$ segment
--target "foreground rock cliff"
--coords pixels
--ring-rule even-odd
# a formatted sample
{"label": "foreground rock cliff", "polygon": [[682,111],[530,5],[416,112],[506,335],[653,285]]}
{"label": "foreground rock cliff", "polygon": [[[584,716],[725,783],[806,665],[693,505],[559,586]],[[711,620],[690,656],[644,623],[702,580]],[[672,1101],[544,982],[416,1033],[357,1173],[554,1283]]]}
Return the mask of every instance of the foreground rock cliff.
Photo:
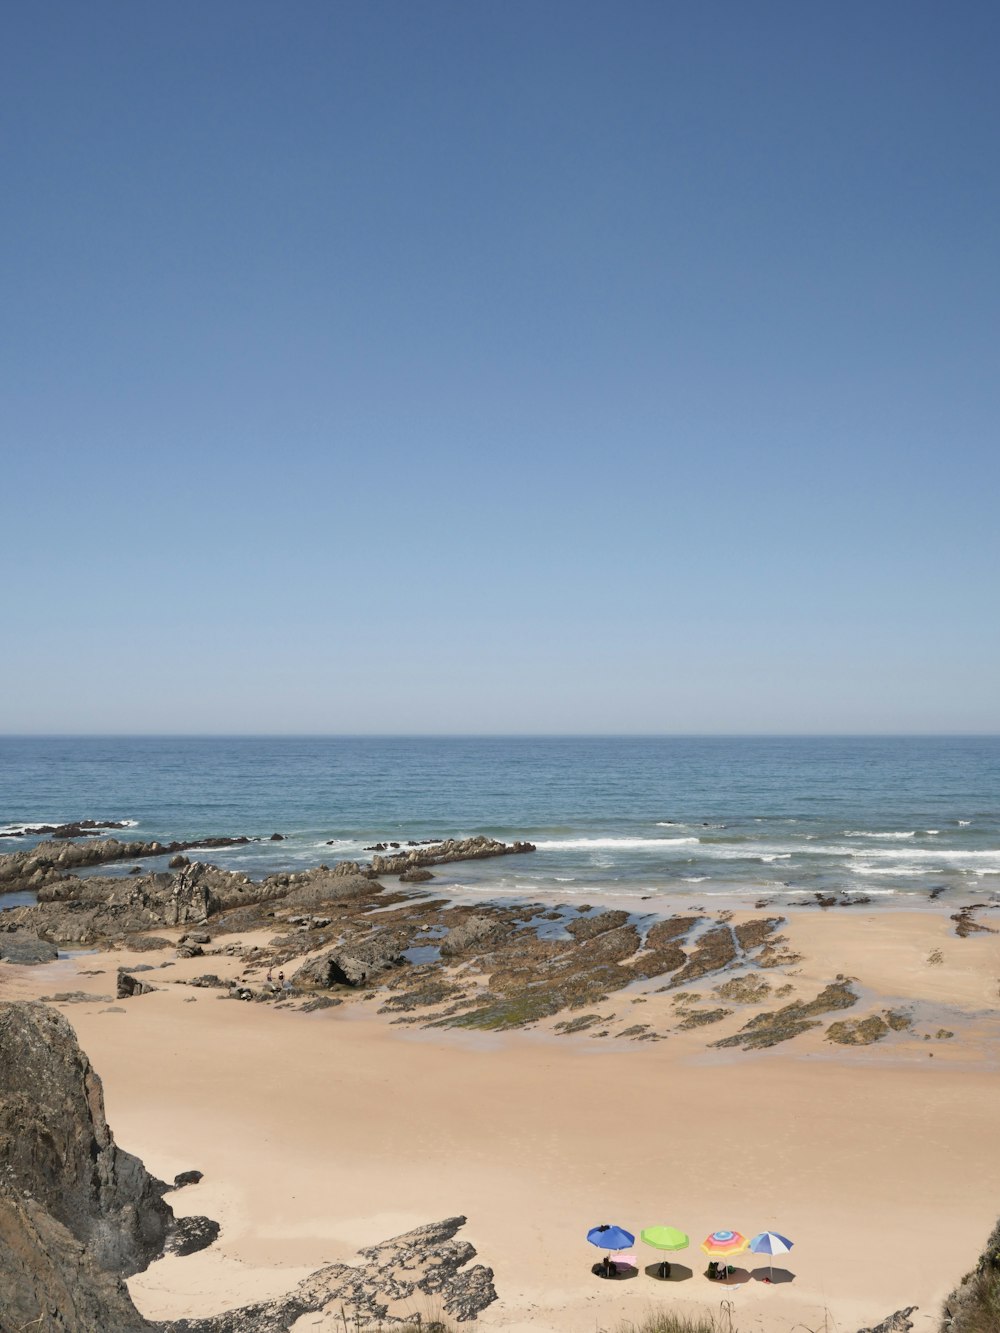
{"label": "foreground rock cliff", "polygon": [[336,1264],[315,1272],[285,1297],[208,1318],[153,1325],[134,1306],[124,1281],[170,1249],[182,1255],[211,1242],[219,1228],[206,1218],[177,1219],[161,1196],[169,1187],[148,1174],[140,1160],[116,1146],[105,1117],[102,1085],[64,1017],[41,1003],[0,1003],[0,1333],[245,1333],[280,1333],[304,1312],[340,1309],[346,1302],[360,1322],[398,1322],[389,1306],[420,1293],[434,1296],[454,1320],[471,1319],[496,1298],[492,1270],[471,1262],[477,1251],[468,1243],[454,1238],[467,1219],[455,1216],[365,1250],[360,1265]]}
{"label": "foreground rock cliff", "polygon": [[0,1331],[10,1333],[27,1328],[44,1333],[81,1333],[85,1330],[145,1331],[148,1326],[133,1305],[123,1280],[161,1253],[173,1224],[173,1212],[162,1200],[163,1185],[150,1176],[138,1159],[118,1148],[105,1119],[102,1086],[64,1017],[41,1004],[0,1004],[0,1292]]}

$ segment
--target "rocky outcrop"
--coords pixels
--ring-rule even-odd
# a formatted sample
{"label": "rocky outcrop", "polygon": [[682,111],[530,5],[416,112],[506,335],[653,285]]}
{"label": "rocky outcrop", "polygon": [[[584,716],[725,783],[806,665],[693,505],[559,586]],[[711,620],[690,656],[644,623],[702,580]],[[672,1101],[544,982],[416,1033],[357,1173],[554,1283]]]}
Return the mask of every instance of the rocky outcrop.
{"label": "rocky outcrop", "polygon": [[10,909],[0,916],[0,932],[27,931],[60,944],[87,944],[169,926],[199,925],[223,911],[284,896],[288,888],[272,879],[256,884],[245,875],[195,861],[175,874],[160,872],[133,879],[94,877],[69,877],[42,887],[37,905]]}
{"label": "rocky outcrop", "polygon": [[415,1230],[359,1252],[365,1262],[359,1265],[333,1264],[314,1273],[283,1298],[251,1305],[206,1319],[182,1319],[157,1326],[161,1333],[284,1333],[303,1315],[329,1310],[337,1314],[345,1310],[352,1325],[411,1323],[409,1318],[390,1315],[388,1308],[424,1295],[431,1298],[446,1315],[460,1323],[472,1319],[496,1299],[492,1270],[480,1264],[467,1267],[477,1253],[470,1243],[453,1239],[467,1218],[454,1217]]}
{"label": "rocky outcrop", "polygon": [[163,1185],[148,1174],[139,1159],[117,1148],[105,1118],[101,1082],[78,1045],[67,1019],[42,1004],[0,1004],[0,1175],[6,1188],[31,1197],[87,1249],[100,1269],[128,1275],[142,1269],[161,1252],[174,1217],[162,1199]]}
{"label": "rocky outcrop", "polygon": [[0,960],[21,965],[32,965],[54,961],[58,956],[58,951],[54,945],[28,932],[0,935]]}
{"label": "rocky outcrop", "polygon": [[532,852],[537,849],[530,842],[515,842],[510,845],[483,835],[461,840],[449,840],[427,846],[419,846],[393,856],[375,855],[371,862],[371,871],[377,875],[397,875],[413,868],[466,860],[481,859]]}
{"label": "rocky outcrop", "polygon": [[214,837],[186,842],[158,842],[120,841],[114,838],[86,840],[82,842],[66,842],[62,845],[53,840],[40,843],[33,848],[0,856],[0,889],[5,892],[21,890],[37,890],[77,869],[124,860],[135,860],[196,849],[208,849],[248,844],[251,838],[242,837]]}
{"label": "rocky outcrop", "polygon": [[116,999],[124,999],[153,992],[156,988],[149,984],[141,981],[131,975],[124,969],[120,968],[117,975],[116,994]]}
{"label": "rocky outcrop", "polygon": [[305,963],[292,977],[292,985],[297,988],[327,988],[337,985],[357,987],[367,984],[389,969],[405,962],[402,955],[411,938],[409,931],[396,929],[382,929],[355,940]]}
{"label": "rocky outcrop", "polygon": [[85,819],[59,825],[27,825],[18,829],[13,829],[3,835],[3,839],[26,837],[47,837],[62,839],[85,837],[89,833],[111,829],[120,830],[130,826],[127,821],[109,821]]}
{"label": "rocky outcrop", "polygon": [[445,957],[457,957],[474,948],[482,949],[496,943],[511,933],[511,925],[494,916],[478,915],[471,917],[451,928],[440,942],[441,955]]}
{"label": "rocky outcrop", "polygon": [[119,1333],[151,1333],[151,1329],[134,1306],[122,1278],[100,1269],[86,1247],[32,1197],[20,1197],[0,1185],[0,1333],[94,1333],[98,1330]]}
{"label": "rocky outcrop", "polygon": [[149,1175],[138,1159],[118,1148],[105,1119],[101,1082],[79,1048],[70,1024],[58,1013],[40,1004],[0,1003],[0,1330],[38,1329],[42,1333],[91,1333],[95,1330],[140,1333],[148,1327],[134,1307],[121,1278],[141,1270],[161,1252],[175,1230],[172,1210],[161,1199],[166,1186]]}
{"label": "rocky outcrop", "polygon": [[284,907],[300,910],[312,910],[325,904],[361,897],[371,897],[380,892],[379,886],[374,885],[372,878],[362,874],[356,866],[353,871],[338,873],[337,867],[333,870],[322,870],[289,878],[283,903]]}

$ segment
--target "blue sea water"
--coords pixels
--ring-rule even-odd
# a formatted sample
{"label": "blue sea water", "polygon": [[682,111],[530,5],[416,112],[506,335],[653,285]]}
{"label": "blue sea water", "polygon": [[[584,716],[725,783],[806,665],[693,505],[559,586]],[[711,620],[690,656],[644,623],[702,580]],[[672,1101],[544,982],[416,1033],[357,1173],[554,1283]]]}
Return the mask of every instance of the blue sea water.
{"label": "blue sea water", "polygon": [[[0,853],[30,846],[32,840],[8,836],[28,824],[99,818],[135,821],[124,836],[166,840],[246,833],[263,841],[204,858],[256,875],[348,858],[364,860],[366,843],[482,834],[536,843],[535,854],[441,868],[436,885],[505,897],[560,894],[575,902],[636,893],[658,896],[765,895],[778,899],[819,891],[862,892],[887,900],[941,889],[950,896],[1000,894],[1000,737],[912,738],[350,738],[0,738]],[[287,840],[265,841],[276,830]]]}

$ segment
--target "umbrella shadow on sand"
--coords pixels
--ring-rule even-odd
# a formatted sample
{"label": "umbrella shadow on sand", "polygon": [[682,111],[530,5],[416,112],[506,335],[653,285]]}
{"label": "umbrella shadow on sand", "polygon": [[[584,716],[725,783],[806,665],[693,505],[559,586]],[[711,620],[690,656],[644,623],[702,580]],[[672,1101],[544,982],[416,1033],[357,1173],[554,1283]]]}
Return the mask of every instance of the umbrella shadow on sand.
{"label": "umbrella shadow on sand", "polygon": [[669,1263],[669,1275],[664,1277],[662,1273],[662,1262],[657,1262],[646,1266],[644,1270],[648,1276],[662,1282],[679,1282],[691,1279],[693,1275],[692,1269],[684,1265],[671,1261]]}
{"label": "umbrella shadow on sand", "polygon": [[787,1269],[763,1267],[754,1270],[751,1276],[755,1281],[775,1284],[788,1283],[794,1280],[795,1275]]}
{"label": "umbrella shadow on sand", "polygon": [[751,1275],[748,1269],[737,1267],[723,1278],[714,1279],[720,1285],[734,1286],[743,1285],[751,1279]]}

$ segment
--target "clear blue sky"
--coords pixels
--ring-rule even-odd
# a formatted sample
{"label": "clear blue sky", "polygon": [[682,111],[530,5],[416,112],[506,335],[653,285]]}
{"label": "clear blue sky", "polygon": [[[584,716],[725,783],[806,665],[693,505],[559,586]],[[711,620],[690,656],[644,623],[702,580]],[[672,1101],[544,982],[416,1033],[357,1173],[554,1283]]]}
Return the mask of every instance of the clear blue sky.
{"label": "clear blue sky", "polygon": [[6,6],[0,24],[4,204],[0,211],[2,430],[0,732],[856,732],[1000,730],[1000,257],[1000,6],[986,3],[510,0],[60,2]]}

